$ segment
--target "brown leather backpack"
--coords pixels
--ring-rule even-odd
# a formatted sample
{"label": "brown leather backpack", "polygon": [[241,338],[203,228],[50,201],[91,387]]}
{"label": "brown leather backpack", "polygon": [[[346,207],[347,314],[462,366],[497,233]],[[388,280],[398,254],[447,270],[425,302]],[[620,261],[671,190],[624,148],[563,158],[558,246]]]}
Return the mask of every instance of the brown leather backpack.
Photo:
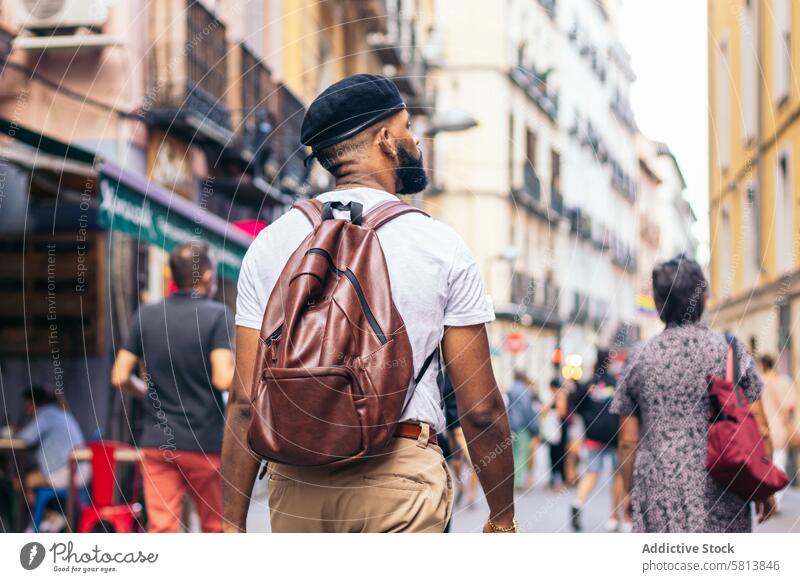
{"label": "brown leather backpack", "polygon": [[[386,201],[362,217],[362,204],[305,200],[294,204],[312,222],[313,230],[289,258],[269,298],[264,315],[251,394],[252,418],[248,433],[249,447],[264,460],[299,466],[343,464],[361,459],[384,448],[392,436],[404,407],[432,360],[435,352],[428,357],[412,385],[413,369],[412,350],[404,323],[393,302],[388,271],[376,230],[401,214],[424,211],[399,201]],[[350,211],[350,220],[333,218],[333,209]]]}

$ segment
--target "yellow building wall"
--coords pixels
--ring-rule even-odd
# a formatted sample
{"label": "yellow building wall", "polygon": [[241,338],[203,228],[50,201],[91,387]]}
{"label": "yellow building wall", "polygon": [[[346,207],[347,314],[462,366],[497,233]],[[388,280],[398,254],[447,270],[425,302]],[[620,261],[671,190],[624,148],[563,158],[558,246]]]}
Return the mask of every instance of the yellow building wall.
{"label": "yellow building wall", "polygon": [[[756,162],[761,164],[759,196],[761,269],[757,285],[766,285],[778,279],[776,249],[781,245],[796,245],[797,235],[793,241],[776,241],[776,184],[778,155],[788,143],[791,152],[789,177],[793,189],[794,233],[800,224],[800,196],[797,179],[800,169],[800,124],[796,121],[800,106],[800,92],[796,73],[789,79],[789,98],[780,105],[773,98],[774,46],[773,0],[758,0],[760,57],[758,65],[758,80],[761,100],[759,113],[762,154],[757,160],[758,143],[745,143],[743,126],[742,77],[743,40],[741,23],[745,1],[733,3],[726,0],[708,0],[709,54],[710,215],[711,241],[711,279],[713,299],[718,303],[726,274],[721,272],[721,254],[720,225],[722,208],[726,206],[730,212],[733,243],[731,264],[733,271],[731,298],[750,291],[746,278],[746,187],[749,182],[756,182],[758,178]],[[719,42],[727,42],[730,125],[730,162],[727,168],[721,168],[718,162],[717,62]],[[791,56],[794,71],[800,71],[800,43],[796,40],[800,27],[800,5],[793,2]],[[793,268],[799,267],[795,253]]]}

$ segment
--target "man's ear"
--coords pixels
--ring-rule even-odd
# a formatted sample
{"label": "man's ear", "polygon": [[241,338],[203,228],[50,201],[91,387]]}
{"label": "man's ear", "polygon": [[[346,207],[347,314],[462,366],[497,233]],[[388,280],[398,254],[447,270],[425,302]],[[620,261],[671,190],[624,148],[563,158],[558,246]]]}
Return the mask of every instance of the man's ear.
{"label": "man's ear", "polygon": [[378,145],[383,153],[394,160],[397,156],[397,149],[387,127],[381,127],[375,137]]}

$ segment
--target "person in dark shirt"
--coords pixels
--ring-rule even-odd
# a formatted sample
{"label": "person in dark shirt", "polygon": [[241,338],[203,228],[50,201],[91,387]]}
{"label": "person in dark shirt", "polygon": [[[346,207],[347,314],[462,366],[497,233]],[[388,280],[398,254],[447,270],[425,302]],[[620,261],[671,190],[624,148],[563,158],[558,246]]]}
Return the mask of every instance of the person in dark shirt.
{"label": "person in dark shirt", "polygon": [[[612,511],[606,526],[606,531],[618,531],[620,527],[619,515],[622,504],[622,482],[617,470],[617,436],[619,429],[619,417],[610,411],[617,385],[617,378],[608,371],[611,364],[610,353],[606,350],[598,349],[594,373],[587,383],[579,386],[573,395],[573,411],[582,418],[584,425],[584,446],[586,454],[586,466],[578,484],[575,500],[571,508],[571,525],[575,531],[582,531],[581,516],[583,507],[596,485],[606,463],[611,464],[613,475]],[[623,529],[628,525],[623,523]]]}
{"label": "person in dark shirt", "polygon": [[[146,418],[137,445],[143,449],[144,492],[150,532],[179,532],[182,499],[187,492],[193,496],[204,532],[221,532],[222,526],[220,460],[225,408],[222,392],[231,386],[234,371],[231,320],[226,306],[209,298],[213,293],[215,274],[205,243],[191,242],[178,246],[170,255],[170,268],[178,290],[161,302],[142,306],[132,319],[127,340],[117,357],[112,373],[112,383],[115,387],[143,398]],[[140,361],[146,371],[139,377],[133,375]]]}

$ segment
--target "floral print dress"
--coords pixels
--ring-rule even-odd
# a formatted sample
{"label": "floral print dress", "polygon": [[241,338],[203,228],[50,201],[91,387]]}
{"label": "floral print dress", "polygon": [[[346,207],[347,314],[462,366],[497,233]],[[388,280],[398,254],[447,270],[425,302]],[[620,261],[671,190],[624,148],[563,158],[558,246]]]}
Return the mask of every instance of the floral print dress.
{"label": "floral print dress", "polygon": [[[640,422],[640,436],[635,458],[632,497],[634,530],[641,532],[748,532],[753,529],[750,504],[711,479],[705,469],[709,403],[706,375],[725,376],[727,345],[724,335],[697,323],[670,326],[629,354],[611,410],[619,415],[636,415]],[[762,384],[750,355],[737,339],[742,389],[750,403],[761,397]]]}

